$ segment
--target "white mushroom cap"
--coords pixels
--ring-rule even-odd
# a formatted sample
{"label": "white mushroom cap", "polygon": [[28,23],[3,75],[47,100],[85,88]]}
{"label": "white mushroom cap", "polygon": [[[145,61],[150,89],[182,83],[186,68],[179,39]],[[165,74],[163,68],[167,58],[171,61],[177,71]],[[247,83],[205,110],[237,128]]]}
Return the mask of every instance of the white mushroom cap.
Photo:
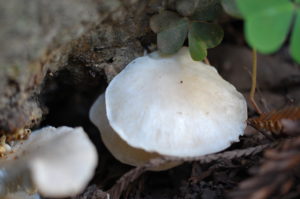
{"label": "white mushroom cap", "polygon": [[8,155],[7,159],[0,159],[0,197],[13,192],[20,191],[35,192],[36,190],[44,196],[51,197],[65,197],[75,195],[82,191],[93,176],[95,168],[97,164],[97,151],[82,128],[75,128],[63,127],[57,128],[51,127],[47,127],[32,133],[28,139],[22,143],[17,143],[13,148],[14,153]]}
{"label": "white mushroom cap", "polygon": [[[100,131],[102,140],[105,145],[116,159],[117,159],[123,163],[128,164],[134,166],[140,166],[146,163],[150,160],[161,156],[156,153],[151,153],[139,148],[135,148],[129,145],[123,140],[120,137],[110,126],[107,118],[105,104],[105,94],[101,94],[92,106],[89,113],[90,120],[95,124]],[[160,167],[153,168],[150,170],[163,170],[168,169],[177,165],[181,163],[178,162],[168,163],[160,166]]]}
{"label": "white mushroom cap", "polygon": [[230,146],[232,142],[238,141],[246,126],[247,112],[247,106],[244,97],[237,91],[233,85],[223,79],[218,73],[215,68],[200,62],[193,61],[190,56],[187,48],[182,48],[179,52],[171,56],[162,56],[156,52],[146,56],[138,58],[133,61],[119,74],[111,81],[105,93],[107,117],[111,126],[119,136],[131,146],[151,152],[156,152],[163,155],[182,157],[188,157],[204,155],[220,151]]}

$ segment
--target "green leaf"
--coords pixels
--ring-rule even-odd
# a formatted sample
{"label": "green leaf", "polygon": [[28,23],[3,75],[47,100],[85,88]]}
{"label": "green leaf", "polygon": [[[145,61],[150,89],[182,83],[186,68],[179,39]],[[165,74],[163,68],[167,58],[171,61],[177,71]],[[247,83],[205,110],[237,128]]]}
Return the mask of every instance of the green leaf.
{"label": "green leaf", "polygon": [[197,0],[195,6],[195,10],[191,17],[192,20],[203,21],[211,21],[218,17],[222,10],[222,7],[220,3],[220,0]]}
{"label": "green leaf", "polygon": [[260,52],[263,53],[271,53],[276,51],[282,45],[285,40],[289,30],[292,21],[293,13],[293,5],[290,1],[286,0],[263,0],[265,1],[257,0],[237,0],[237,4],[240,10],[245,18],[245,29],[246,39],[249,44]]}
{"label": "green leaf", "polygon": [[242,18],[242,15],[238,8],[236,0],[221,0],[221,3],[225,12],[233,17],[238,18]]}
{"label": "green leaf", "polygon": [[291,38],[291,42],[290,47],[291,55],[295,61],[299,63],[300,65],[300,10],[298,10],[296,19],[294,27]]}
{"label": "green leaf", "polygon": [[181,18],[177,13],[170,11],[163,11],[159,14],[155,15],[151,17],[150,22],[150,28],[151,28],[153,32],[157,33],[172,26],[177,23],[181,20]]}
{"label": "green leaf", "polygon": [[223,32],[222,28],[219,25],[210,23],[194,22],[191,25],[190,30],[191,34],[198,40],[200,40],[205,44],[206,48],[212,48],[218,45],[219,45],[223,38],[224,33]]}
{"label": "green leaf", "polygon": [[167,54],[172,54],[178,51],[182,46],[185,40],[188,30],[188,20],[184,18],[183,18],[178,21],[162,31],[157,34],[157,42],[158,48],[162,53]]}
{"label": "green leaf", "polygon": [[253,16],[254,16],[260,13],[266,13],[270,15],[273,15],[279,11],[277,10],[281,8],[279,7],[284,7],[289,4],[289,5],[293,5],[292,4],[290,1],[286,0],[236,0],[238,8],[243,15],[243,16],[247,18]]}
{"label": "green leaf", "polygon": [[293,11],[293,7],[288,4],[282,7],[278,7],[274,12],[265,12],[259,13],[248,18],[245,23],[246,38],[249,44],[260,52],[265,53],[270,53],[274,52],[279,49],[285,40],[289,30],[292,21]]}
{"label": "green leaf", "polygon": [[191,56],[193,60],[197,61],[201,61],[202,60],[207,56],[207,52],[205,44],[200,40],[195,37],[194,35],[189,32],[188,36],[189,46],[189,51]]}
{"label": "green leaf", "polygon": [[191,55],[194,60],[202,60],[206,57],[207,53],[207,48],[212,48],[218,45],[222,41],[223,37],[223,32],[222,28],[218,25],[210,23],[194,22],[193,22],[190,27],[189,32],[189,37],[188,35],[189,41],[189,48]]}

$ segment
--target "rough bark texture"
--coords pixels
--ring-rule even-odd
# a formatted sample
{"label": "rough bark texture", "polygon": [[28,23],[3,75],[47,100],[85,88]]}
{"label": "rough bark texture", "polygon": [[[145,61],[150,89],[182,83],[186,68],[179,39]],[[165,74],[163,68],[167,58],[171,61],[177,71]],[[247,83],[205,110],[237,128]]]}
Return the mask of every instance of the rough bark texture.
{"label": "rough bark texture", "polygon": [[[76,87],[86,83],[97,85],[101,78],[108,81],[128,63],[137,56],[142,55],[144,51],[143,45],[148,45],[154,38],[148,27],[149,12],[154,12],[158,10],[160,4],[155,1],[149,1],[89,0],[55,0],[51,1],[45,0],[14,0],[10,1],[1,1],[0,6],[0,40],[1,44],[0,57],[0,134],[7,134],[15,132],[20,129],[38,124],[43,114],[47,112],[47,108],[40,105],[44,103],[39,93],[46,93],[59,87],[53,88],[50,80],[59,76],[62,84],[71,84]],[[59,75],[61,70],[70,76]],[[46,79],[50,82],[45,85]],[[98,89],[98,94],[102,91]]]}

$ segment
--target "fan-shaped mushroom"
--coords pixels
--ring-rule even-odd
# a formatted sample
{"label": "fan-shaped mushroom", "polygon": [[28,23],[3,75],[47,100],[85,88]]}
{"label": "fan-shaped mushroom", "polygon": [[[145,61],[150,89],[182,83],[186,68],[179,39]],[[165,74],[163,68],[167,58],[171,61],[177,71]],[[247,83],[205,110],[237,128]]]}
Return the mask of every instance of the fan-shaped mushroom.
{"label": "fan-shaped mushroom", "polygon": [[[105,104],[103,95],[98,99],[91,109],[90,118],[99,128],[105,144],[117,159],[125,163],[133,165],[139,165],[158,155],[166,156],[187,157],[199,156],[217,152],[227,148],[231,143],[239,140],[239,136],[243,134],[246,125],[247,113],[247,106],[244,97],[228,82],[223,79],[217,72],[215,68],[200,62],[192,61],[187,48],[183,48],[173,56],[162,56],[157,52],[135,59],[119,74],[111,81],[105,93]],[[105,121],[104,117],[105,111],[109,122]]]}

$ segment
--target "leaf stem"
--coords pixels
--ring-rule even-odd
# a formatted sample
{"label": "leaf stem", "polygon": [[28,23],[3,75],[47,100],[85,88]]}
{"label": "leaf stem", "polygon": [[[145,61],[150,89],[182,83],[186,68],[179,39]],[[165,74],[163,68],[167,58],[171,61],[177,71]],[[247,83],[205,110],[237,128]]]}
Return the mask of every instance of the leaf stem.
{"label": "leaf stem", "polygon": [[205,64],[210,65],[211,65],[210,62],[206,56],[203,61],[204,61]]}
{"label": "leaf stem", "polygon": [[260,114],[264,113],[260,110],[260,109],[256,102],[254,97],[255,97],[256,84],[257,74],[257,53],[255,49],[253,49],[252,66],[252,81],[250,93],[250,101],[254,107],[256,111]]}

